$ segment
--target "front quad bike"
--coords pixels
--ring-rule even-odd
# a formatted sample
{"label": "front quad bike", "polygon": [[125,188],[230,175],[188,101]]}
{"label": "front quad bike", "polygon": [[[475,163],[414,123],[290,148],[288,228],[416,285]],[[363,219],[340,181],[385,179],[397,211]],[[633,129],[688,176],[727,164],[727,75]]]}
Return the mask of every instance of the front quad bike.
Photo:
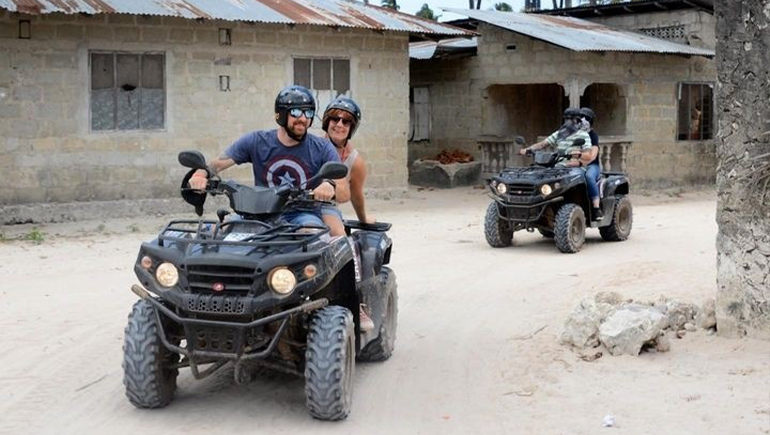
{"label": "front quad bike", "polygon": [[[141,285],[136,284],[131,288],[141,299],[135,303],[125,331],[124,354],[124,382],[129,402],[140,408],[162,408],[173,399],[179,369],[188,367],[196,379],[204,378],[227,364],[233,364],[236,383],[248,381],[255,369],[261,366],[304,377],[307,407],[312,416],[324,420],[344,420],[351,410],[356,358],[362,361],[381,361],[389,358],[394,348],[397,320],[397,290],[395,274],[388,267],[392,243],[386,233],[390,224],[366,224],[355,221],[345,222],[347,236],[329,237],[327,227],[288,225],[279,218],[282,212],[315,206],[311,191],[289,187],[268,188],[248,186],[211,177],[204,194],[184,187],[195,170],[207,168],[199,152],[182,152],[178,160],[190,169],[182,183],[183,196],[201,217],[206,195],[226,195],[237,218],[227,218],[228,210],[218,210],[218,220],[175,220],[168,223],[155,240],[142,244],[134,269]],[[340,178],[346,174],[346,166],[328,162],[308,183],[323,178]],[[364,304],[376,327],[368,332],[360,331],[360,307]]]}
{"label": "front quad bike", "polygon": [[[528,167],[507,168],[489,181],[490,195],[493,200],[487,208],[484,223],[485,238],[491,247],[504,247],[512,244],[513,234],[518,230],[539,231],[545,238],[553,238],[558,249],[564,253],[575,253],[581,249],[585,240],[586,227],[598,228],[603,239],[609,241],[622,241],[627,239],[631,232],[633,216],[632,206],[628,197],[629,181],[625,173],[603,172],[600,182],[602,219],[598,221],[592,220],[590,203],[583,170],[579,168],[555,167],[558,162],[571,158],[571,153],[537,152],[534,156],[534,164]],[[582,140],[578,139],[574,145],[582,146]]]}

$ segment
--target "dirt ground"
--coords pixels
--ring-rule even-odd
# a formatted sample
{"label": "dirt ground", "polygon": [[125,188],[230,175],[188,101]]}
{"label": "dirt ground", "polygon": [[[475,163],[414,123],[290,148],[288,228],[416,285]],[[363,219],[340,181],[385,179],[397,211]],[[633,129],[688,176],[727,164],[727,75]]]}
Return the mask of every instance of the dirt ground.
{"label": "dirt ground", "polygon": [[[399,327],[395,353],[388,362],[357,365],[353,411],[345,422],[327,423],[314,420],[306,413],[302,379],[264,374],[248,385],[235,385],[231,369],[199,382],[183,369],[176,400],[164,410],[136,410],[124,396],[121,368],[123,329],[135,297],[128,289],[135,281],[132,268],[140,241],[150,239],[167,218],[123,219],[42,226],[0,227],[0,368],[0,434],[274,433],[415,434],[458,433],[521,434],[770,434],[770,342],[727,339],[697,331],[673,342],[669,353],[645,353],[638,357],[603,357],[588,363],[557,342],[564,321],[582,297],[601,291],[616,291],[631,299],[654,299],[659,294],[699,304],[716,293],[715,194],[709,191],[684,194],[680,191],[633,196],[635,219],[631,239],[621,243],[602,242],[597,230],[589,230],[586,247],[576,255],[564,255],[538,234],[517,233],[514,247],[493,250],[484,241],[481,222],[488,200],[483,191],[468,188],[439,191],[413,189],[405,199],[370,201],[374,216],[393,223],[393,262],[399,285]],[[602,428],[602,418],[611,413],[617,427]]]}

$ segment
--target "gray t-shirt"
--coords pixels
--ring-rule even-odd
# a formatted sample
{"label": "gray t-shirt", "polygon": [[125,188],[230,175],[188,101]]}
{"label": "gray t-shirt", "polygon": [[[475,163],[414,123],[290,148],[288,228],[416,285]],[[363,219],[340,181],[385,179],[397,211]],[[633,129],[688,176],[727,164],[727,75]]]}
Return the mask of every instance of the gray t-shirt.
{"label": "gray t-shirt", "polygon": [[309,134],[298,144],[294,146],[285,146],[278,139],[276,130],[262,130],[249,133],[241,137],[225,150],[225,154],[234,160],[236,164],[252,163],[255,185],[266,187],[274,187],[289,184],[299,186],[318,172],[323,164],[330,161],[340,162],[340,158],[329,140]]}

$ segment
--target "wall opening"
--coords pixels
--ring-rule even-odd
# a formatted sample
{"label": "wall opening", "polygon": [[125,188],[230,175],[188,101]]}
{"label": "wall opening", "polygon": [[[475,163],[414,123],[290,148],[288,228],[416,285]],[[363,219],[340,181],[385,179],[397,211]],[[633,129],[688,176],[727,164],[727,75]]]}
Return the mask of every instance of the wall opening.
{"label": "wall opening", "polygon": [[486,103],[482,109],[482,134],[486,136],[495,136],[502,137],[523,136],[528,144],[534,143],[538,137],[548,135],[557,129],[561,123],[561,115],[564,108],[564,90],[558,83],[542,84],[498,85],[490,86],[487,90]]}
{"label": "wall opening", "polygon": [[627,116],[626,112],[627,104],[626,92],[623,86],[610,83],[594,83],[587,87],[580,99],[581,107],[590,107],[596,114],[596,119],[593,127],[599,135],[621,136],[627,134],[626,122]]}

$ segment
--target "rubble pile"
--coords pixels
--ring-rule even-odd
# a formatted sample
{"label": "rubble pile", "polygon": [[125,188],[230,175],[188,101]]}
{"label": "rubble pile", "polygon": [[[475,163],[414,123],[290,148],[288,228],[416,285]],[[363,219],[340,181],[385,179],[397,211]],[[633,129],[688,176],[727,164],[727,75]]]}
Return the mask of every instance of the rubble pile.
{"label": "rubble pile", "polygon": [[565,323],[560,340],[564,344],[570,345],[580,349],[590,349],[602,347],[612,355],[637,355],[644,349],[653,349],[659,352],[669,351],[670,345],[669,335],[681,338],[688,332],[696,331],[698,327],[712,332],[716,329],[715,304],[714,299],[708,300],[701,308],[693,304],[675,301],[662,296],[655,301],[643,302],[623,299],[622,295],[615,292],[600,292],[594,296],[584,298],[573,311]]}
{"label": "rubble pile", "polygon": [[471,154],[457,149],[449,150],[444,150],[440,151],[438,155],[433,159],[438,161],[442,164],[465,163],[473,162],[474,158]]}

